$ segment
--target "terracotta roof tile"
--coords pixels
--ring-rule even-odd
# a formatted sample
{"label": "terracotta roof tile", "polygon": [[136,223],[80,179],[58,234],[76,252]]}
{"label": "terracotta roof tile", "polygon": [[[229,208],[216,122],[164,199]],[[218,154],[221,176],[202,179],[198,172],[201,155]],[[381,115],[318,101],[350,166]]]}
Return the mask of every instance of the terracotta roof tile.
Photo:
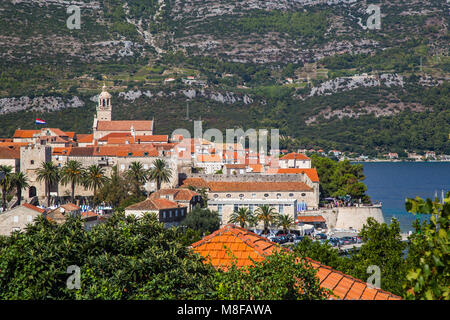
{"label": "terracotta roof tile", "polygon": [[40,132],[40,130],[21,130],[19,129],[15,131],[13,138],[32,138],[34,134],[36,134]]}
{"label": "terracotta roof tile", "polygon": [[205,180],[201,178],[192,177],[190,178],[186,178],[183,182],[183,183],[182,187],[185,188],[189,186],[191,186],[197,188],[208,188],[208,184]]}
{"label": "terracotta roof tile", "polygon": [[20,150],[12,148],[4,147],[0,147],[0,159],[20,159]]}
{"label": "terracotta roof tile", "polygon": [[307,223],[310,222],[326,222],[325,218],[323,218],[323,216],[318,215],[320,216],[298,216],[297,218],[297,222]]}
{"label": "terracotta roof tile", "polygon": [[40,213],[44,213],[45,211],[45,210],[35,206],[28,203],[23,203],[22,206],[32,210],[36,211]]}
{"label": "terracotta roof tile", "polygon": [[133,127],[135,131],[148,131],[153,130],[153,121],[141,120],[117,120],[113,121],[98,121],[97,126],[97,131],[131,131],[131,127]]}
{"label": "terracotta roof tile", "polygon": [[309,177],[311,181],[315,182],[319,182],[319,179],[318,174],[316,168],[279,168],[279,169],[271,173],[284,174],[300,174],[304,173]]}
{"label": "terracotta roof tile", "polygon": [[234,191],[238,192],[253,191],[312,191],[312,188],[302,182],[241,182],[243,181],[235,182],[220,182],[212,181],[208,183],[209,189],[214,192],[219,192]]}
{"label": "terracotta roof tile", "polygon": [[295,160],[293,159],[302,160],[310,160],[310,158],[303,154],[299,153],[292,152],[292,153],[287,154],[280,158],[280,160]]}
{"label": "terracotta roof tile", "polygon": [[184,207],[171,200],[165,199],[159,198],[161,199],[147,199],[141,202],[131,205],[124,209],[127,210],[149,210],[151,211],[167,209],[174,209]]}
{"label": "terracotta roof tile", "polygon": [[79,143],[91,143],[93,140],[93,134],[77,134],[76,136],[78,144]]}
{"label": "terracotta roof tile", "polygon": [[153,193],[149,196],[150,199],[161,198],[167,195],[172,195],[175,202],[176,201],[191,201],[194,196],[200,195],[196,192],[188,189],[180,188],[178,189],[160,189],[160,190]]}
{"label": "terracotta roof tile", "polygon": [[[237,267],[249,266],[253,264],[252,259],[255,261],[263,261],[264,257],[273,253],[273,251],[287,250],[272,242],[267,239],[257,235],[252,232],[234,225],[229,224],[205,237],[192,245],[193,251],[201,255],[206,258],[206,263],[211,263],[214,267],[226,269],[231,266],[231,257],[235,256],[237,260]],[[392,294],[379,289],[368,288],[364,282],[342,273],[311,259],[306,258],[312,267],[316,269],[319,282],[322,287],[330,289],[337,298],[342,299],[361,299],[366,300],[381,299],[385,300],[390,299],[402,299]]]}

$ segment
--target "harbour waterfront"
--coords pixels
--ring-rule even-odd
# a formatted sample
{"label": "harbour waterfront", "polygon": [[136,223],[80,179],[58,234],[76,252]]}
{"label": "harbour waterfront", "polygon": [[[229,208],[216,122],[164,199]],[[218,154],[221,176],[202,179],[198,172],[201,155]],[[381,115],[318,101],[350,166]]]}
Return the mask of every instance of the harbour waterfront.
{"label": "harbour waterfront", "polygon": [[436,192],[439,199],[441,199],[441,189],[444,193],[450,190],[450,162],[361,162],[364,166],[364,173],[366,177],[364,181],[368,188],[367,192],[373,201],[381,201],[384,219],[388,224],[393,217],[399,220],[402,232],[407,232],[413,229],[412,224],[414,220],[418,218],[422,220],[429,218],[425,215],[415,216],[407,212],[405,208],[405,202],[406,198],[414,198],[418,196],[422,198],[434,198]]}

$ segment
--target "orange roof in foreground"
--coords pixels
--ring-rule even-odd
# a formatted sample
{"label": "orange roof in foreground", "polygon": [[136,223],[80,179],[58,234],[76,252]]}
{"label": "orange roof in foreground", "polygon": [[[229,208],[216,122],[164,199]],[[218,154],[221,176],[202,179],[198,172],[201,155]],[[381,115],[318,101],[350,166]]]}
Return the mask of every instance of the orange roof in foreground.
{"label": "orange roof in foreground", "polygon": [[[235,255],[237,267],[241,267],[254,265],[251,259],[255,261],[263,261],[266,255],[271,255],[274,251],[286,250],[265,238],[243,228],[238,227],[232,224],[229,224],[205,237],[192,245],[193,250],[206,258],[205,264],[209,262],[215,267],[226,269],[231,266],[231,259]],[[307,258],[313,268],[317,269],[317,276],[322,287],[332,290],[334,294],[341,299],[356,300],[400,300],[400,297],[379,289],[368,287],[366,283],[360,280],[344,274],[320,263],[311,259]]]}

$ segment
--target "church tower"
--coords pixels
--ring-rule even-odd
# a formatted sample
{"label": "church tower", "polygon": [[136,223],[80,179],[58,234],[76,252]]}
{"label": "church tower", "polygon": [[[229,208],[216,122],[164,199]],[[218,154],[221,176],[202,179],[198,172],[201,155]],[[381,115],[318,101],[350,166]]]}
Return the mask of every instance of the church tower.
{"label": "church tower", "polygon": [[106,91],[106,86],[104,85],[102,89],[102,93],[98,96],[97,115],[97,120],[100,121],[111,121],[112,115],[111,95]]}

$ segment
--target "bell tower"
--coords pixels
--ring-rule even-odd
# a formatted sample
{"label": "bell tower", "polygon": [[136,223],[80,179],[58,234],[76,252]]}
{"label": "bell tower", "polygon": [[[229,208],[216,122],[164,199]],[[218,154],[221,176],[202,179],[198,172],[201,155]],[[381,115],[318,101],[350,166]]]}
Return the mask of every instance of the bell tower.
{"label": "bell tower", "polygon": [[97,120],[100,121],[111,121],[112,115],[111,95],[106,91],[106,86],[104,85],[102,89],[102,93],[98,96],[97,115]]}

